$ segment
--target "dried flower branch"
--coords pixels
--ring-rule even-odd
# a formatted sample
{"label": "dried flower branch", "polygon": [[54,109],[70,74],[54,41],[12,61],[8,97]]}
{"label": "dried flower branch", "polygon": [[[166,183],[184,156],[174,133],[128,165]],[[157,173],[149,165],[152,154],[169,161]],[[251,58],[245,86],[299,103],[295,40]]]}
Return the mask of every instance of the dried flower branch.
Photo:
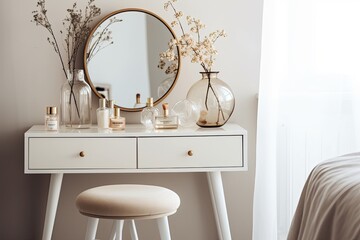
{"label": "dried flower branch", "polygon": [[165,71],[166,74],[176,74],[178,70],[178,64],[179,56],[175,52],[177,49],[175,42],[177,41],[175,39],[171,39],[168,45],[169,45],[169,49],[164,52],[160,53],[160,58],[158,66],[158,68],[163,69],[167,66],[166,70]]}
{"label": "dried flower branch", "polygon": [[101,32],[97,31],[94,33],[90,42],[91,44],[87,53],[86,54],[86,59],[88,63],[99,51],[100,51],[108,46],[113,44],[114,43],[112,39],[112,31],[110,30],[110,26],[115,23],[121,22],[122,20],[123,19],[118,19],[115,17],[111,18],[110,17],[108,24],[103,28]]}
{"label": "dried flower branch", "polygon": [[211,71],[215,60],[215,57],[218,53],[214,45],[220,37],[226,37],[226,32],[223,30],[217,30],[202,38],[201,31],[206,27],[200,20],[190,16],[185,17],[187,25],[190,30],[187,34],[182,23],[184,16],[183,11],[178,11],[173,4],[178,0],[171,0],[164,3],[164,8],[167,12],[171,8],[174,14],[175,20],[171,22],[171,27],[173,28],[177,26],[181,29],[181,35],[179,39],[174,39],[170,40],[168,50],[160,54],[160,61],[159,66],[165,67],[164,60],[173,61],[177,54],[174,52],[179,48],[181,57],[190,57],[192,63],[199,63],[207,74],[208,79],[208,83],[205,100],[205,106],[208,111],[208,97],[211,90],[217,102],[218,108],[218,123],[220,120],[220,116],[225,119],[224,113],[221,106],[219,99],[211,83],[210,78]]}
{"label": "dried flower branch", "polygon": [[215,57],[218,53],[214,45],[217,40],[221,37],[226,37],[226,34],[224,30],[219,30],[212,32],[207,36],[201,37],[201,30],[205,29],[205,26],[200,20],[190,16],[186,16],[186,22],[190,32],[186,33],[184,26],[182,23],[184,16],[183,12],[175,9],[174,3],[178,0],[171,0],[164,3],[164,8],[167,12],[171,8],[174,14],[175,20],[171,22],[171,26],[173,27],[179,26],[181,31],[181,35],[179,39],[172,39],[169,43],[169,49],[164,52],[160,54],[160,62],[165,60],[172,61],[176,55],[176,46],[179,47],[181,57],[190,57],[192,63],[198,63],[201,65],[205,72],[211,72],[211,69],[215,60]]}
{"label": "dried flower branch", "polygon": [[68,71],[69,70],[71,74],[74,70],[79,50],[86,40],[88,36],[91,29],[90,29],[89,25],[97,15],[98,17],[102,11],[97,7],[92,3],[96,0],[89,0],[84,10],[78,9],[77,7],[77,3],[74,3],[71,9],[67,9],[68,14],[62,23],[65,30],[60,30],[60,34],[64,35],[64,45],[66,53],[66,59],[59,47],[59,42],[58,42],[54,31],[47,15],[47,12],[45,4],[45,0],[39,0],[37,3],[38,10],[33,11],[33,22],[37,25],[43,26],[50,33],[50,37],[47,38],[48,42],[51,44],[54,50],[57,54],[60,60],[64,74],[69,80]]}
{"label": "dried flower branch", "polygon": [[65,77],[68,79],[71,90],[69,101],[71,105],[71,99],[73,98],[79,118],[80,114],[76,98],[73,91],[74,81],[71,81],[76,65],[77,58],[80,47],[83,45],[87,38],[91,29],[90,29],[89,25],[95,17],[101,15],[101,10],[92,3],[96,0],[89,0],[84,11],[77,8],[77,3],[74,3],[71,9],[67,9],[68,14],[62,23],[65,30],[60,30],[60,35],[65,35],[64,42],[66,54],[66,59],[61,51],[54,31],[47,15],[47,12],[45,4],[45,0],[39,0],[36,5],[38,10],[33,11],[33,18],[32,22],[45,28],[46,28],[50,35],[47,39],[50,44],[58,55]]}

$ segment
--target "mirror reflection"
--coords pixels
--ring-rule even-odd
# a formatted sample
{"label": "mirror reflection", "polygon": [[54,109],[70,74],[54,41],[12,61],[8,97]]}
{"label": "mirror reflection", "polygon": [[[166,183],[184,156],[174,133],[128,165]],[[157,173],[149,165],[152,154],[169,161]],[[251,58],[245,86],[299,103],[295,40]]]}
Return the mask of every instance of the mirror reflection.
{"label": "mirror reflection", "polygon": [[108,15],[96,26],[90,35],[85,48],[84,58],[85,70],[87,77],[89,83],[96,95],[114,100],[116,104],[126,111],[138,111],[145,106],[146,99],[153,96],[155,104],[163,98],[171,91],[177,78],[179,66],[179,58],[176,57],[176,63],[167,63],[167,65],[174,65],[176,70],[170,71],[159,64],[159,54],[168,48],[168,42],[175,37],[168,25],[156,15],[147,11],[136,9],[121,10]]}

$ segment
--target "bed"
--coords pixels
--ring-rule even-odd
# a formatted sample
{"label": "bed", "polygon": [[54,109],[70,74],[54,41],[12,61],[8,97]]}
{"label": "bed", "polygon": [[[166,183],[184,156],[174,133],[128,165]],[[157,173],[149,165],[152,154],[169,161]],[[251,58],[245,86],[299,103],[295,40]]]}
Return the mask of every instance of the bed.
{"label": "bed", "polygon": [[303,189],[288,235],[288,240],[356,240],[360,239],[360,153],[356,153],[338,157],[321,163],[314,168],[308,178]]}

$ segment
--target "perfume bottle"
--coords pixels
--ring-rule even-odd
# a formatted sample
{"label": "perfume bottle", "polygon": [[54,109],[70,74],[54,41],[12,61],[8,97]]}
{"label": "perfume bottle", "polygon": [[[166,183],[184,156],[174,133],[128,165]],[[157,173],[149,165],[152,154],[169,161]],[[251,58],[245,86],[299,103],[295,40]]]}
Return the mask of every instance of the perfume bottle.
{"label": "perfume bottle", "polygon": [[141,104],[141,97],[140,93],[137,93],[136,96],[136,101],[134,105],[134,108],[141,108],[145,106],[142,102]]}
{"label": "perfume bottle", "polygon": [[106,100],[105,98],[101,98],[100,100],[99,98],[99,107],[96,111],[97,115],[97,124],[99,129],[105,129],[109,128],[109,108],[106,107]]}
{"label": "perfume bottle", "polygon": [[147,98],[146,107],[142,110],[141,115],[141,123],[148,129],[152,129],[154,128],[155,116],[158,116],[159,114],[159,110],[153,106],[153,98]]}
{"label": "perfume bottle", "polygon": [[157,129],[173,129],[178,128],[178,116],[174,115],[169,115],[169,110],[168,103],[163,103],[165,104],[162,104],[163,111],[163,115],[159,116],[155,116],[155,123],[154,127]]}
{"label": "perfume bottle", "polygon": [[113,118],[114,116],[114,100],[108,100],[109,115],[109,118]]}
{"label": "perfume bottle", "polygon": [[52,106],[48,107],[46,107],[45,124],[45,129],[49,131],[57,131],[58,129],[59,124],[58,123],[57,108]]}
{"label": "perfume bottle", "polygon": [[120,116],[120,108],[116,107],[114,109],[114,115],[111,119],[110,117],[110,128],[113,130],[124,130],[125,128],[125,118]]}

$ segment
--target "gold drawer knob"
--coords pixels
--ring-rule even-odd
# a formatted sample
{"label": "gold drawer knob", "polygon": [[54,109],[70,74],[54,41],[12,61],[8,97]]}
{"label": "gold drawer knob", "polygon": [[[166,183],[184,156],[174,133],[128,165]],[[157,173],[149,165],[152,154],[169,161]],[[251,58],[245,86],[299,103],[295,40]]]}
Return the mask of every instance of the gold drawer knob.
{"label": "gold drawer knob", "polygon": [[85,155],[84,151],[82,151],[79,153],[80,157],[84,157]]}
{"label": "gold drawer knob", "polygon": [[187,152],[188,156],[193,156],[193,152],[194,151],[190,150]]}

